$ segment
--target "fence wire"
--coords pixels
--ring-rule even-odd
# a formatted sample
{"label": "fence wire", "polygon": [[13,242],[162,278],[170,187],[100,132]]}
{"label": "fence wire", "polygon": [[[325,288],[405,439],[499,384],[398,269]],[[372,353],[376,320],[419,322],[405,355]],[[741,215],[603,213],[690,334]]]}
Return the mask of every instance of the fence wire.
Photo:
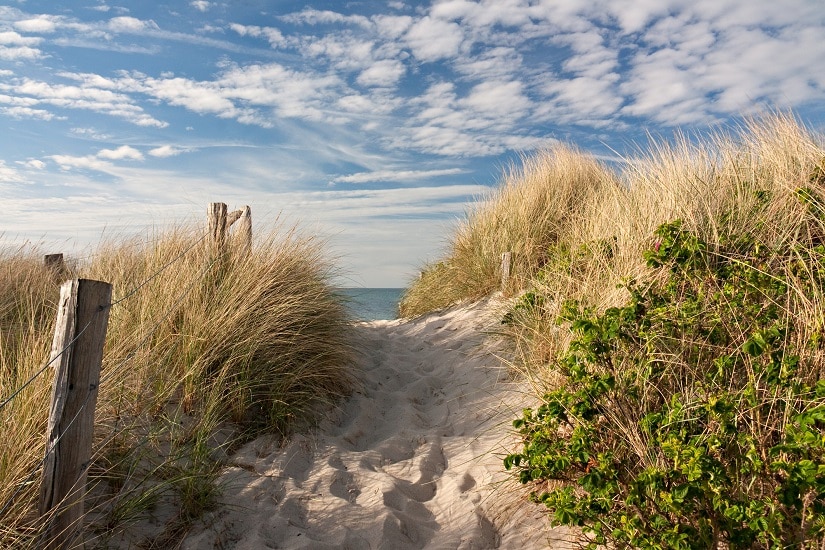
{"label": "fence wire", "polygon": [[205,239],[208,235],[203,235],[174,258],[165,264],[159,269],[145,280],[136,286],[124,296],[116,300],[110,304],[112,307],[119,304],[137,293],[150,282],[159,276],[161,273],[181,259]]}
{"label": "fence wire", "polygon": [[[136,237],[128,239],[124,242],[116,243],[117,250],[132,249],[136,249],[146,246],[156,245],[168,238],[168,234],[161,234],[155,237],[151,237],[144,239]],[[104,248],[107,241],[103,241],[103,243],[97,251],[87,253],[81,256],[73,256],[69,259],[74,262],[82,262],[106,255],[109,252]],[[205,228],[194,226],[193,227],[177,228],[173,228],[172,236],[176,236],[187,237],[206,232]]]}
{"label": "fence wire", "polygon": [[0,403],[0,411],[36,379],[46,371],[48,367],[64,354],[82,335],[92,323],[93,319],[92,318],[81,330],[62,350],[47,362],[33,375],[29,379],[10,395],[1,402]]}
{"label": "fence wire", "polygon": [[[157,321],[140,341],[134,347],[135,350],[144,345],[160,326],[162,322],[169,318],[178,308],[183,301],[197,285],[202,281],[204,277],[220,258],[220,256],[218,256],[207,264],[178,297],[174,303],[160,316]],[[135,356],[136,352],[133,351],[122,361],[113,367],[107,370],[107,374],[101,379],[100,383],[102,384],[110,379],[113,374]],[[122,303],[123,298],[114,303]]]}

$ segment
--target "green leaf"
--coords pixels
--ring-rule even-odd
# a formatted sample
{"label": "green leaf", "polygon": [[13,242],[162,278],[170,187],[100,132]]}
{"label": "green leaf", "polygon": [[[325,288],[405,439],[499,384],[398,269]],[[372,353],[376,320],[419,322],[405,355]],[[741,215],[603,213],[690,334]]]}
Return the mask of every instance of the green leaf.
{"label": "green leaf", "polygon": [[767,344],[761,334],[755,332],[743,345],[743,351],[753,357],[761,356],[765,349]]}

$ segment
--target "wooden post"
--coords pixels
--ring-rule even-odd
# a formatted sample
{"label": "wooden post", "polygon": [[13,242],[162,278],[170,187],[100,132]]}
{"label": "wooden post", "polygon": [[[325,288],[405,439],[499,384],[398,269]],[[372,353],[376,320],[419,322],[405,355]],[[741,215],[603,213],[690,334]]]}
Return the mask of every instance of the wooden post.
{"label": "wooden post", "polygon": [[248,255],[251,253],[252,247],[252,226],[251,209],[248,205],[244,207],[240,216],[238,234],[241,250],[243,254]]}
{"label": "wooden post", "polygon": [[53,269],[56,271],[65,271],[65,267],[64,258],[62,252],[57,254],[48,254],[44,256],[44,264],[46,268]]}
{"label": "wooden post", "polygon": [[69,272],[65,264],[62,252],[57,254],[48,254],[44,256],[44,265],[46,269],[52,276],[55,281],[59,281],[62,279],[66,278]]}
{"label": "wooden post", "polygon": [[[238,244],[242,254],[250,254],[252,246],[252,229],[251,208],[245,205],[242,209],[236,210],[225,215],[225,229],[224,234],[228,233],[230,227],[238,220],[239,226],[235,240]],[[212,210],[212,205],[210,205],[210,213]]]}
{"label": "wooden post", "polygon": [[46,439],[46,450],[40,492],[40,515],[48,522],[44,531],[41,547],[48,549],[65,548],[70,544],[80,526],[84,512],[85,488],[93,438],[94,418],[102,358],[113,287],[108,283],[84,279],[72,279],[61,285],[56,325],[50,358],[54,363],[55,372]]}
{"label": "wooden post", "polygon": [[252,243],[252,228],[251,209],[249,206],[245,206],[241,209],[227,213],[227,207],[225,203],[210,203],[208,210],[209,225],[209,229],[216,251],[220,252],[225,245],[230,226],[239,220],[239,228],[236,240],[238,241],[242,253],[247,254],[251,253]]}
{"label": "wooden post", "polygon": [[501,290],[505,291],[511,272],[511,268],[512,252],[504,252],[501,257]]}
{"label": "wooden post", "polygon": [[224,245],[226,237],[227,223],[227,205],[224,203],[210,203],[208,209],[209,231],[216,251],[221,251]]}
{"label": "wooden post", "polygon": [[226,227],[229,228],[233,224],[240,218],[243,213],[243,209],[239,209],[231,212],[227,214],[226,221]]}

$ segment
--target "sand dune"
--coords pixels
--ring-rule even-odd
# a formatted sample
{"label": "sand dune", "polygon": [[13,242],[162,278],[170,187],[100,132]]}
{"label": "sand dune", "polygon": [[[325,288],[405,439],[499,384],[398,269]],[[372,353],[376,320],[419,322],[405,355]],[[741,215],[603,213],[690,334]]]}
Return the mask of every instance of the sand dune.
{"label": "sand dune", "polygon": [[410,321],[379,321],[360,325],[357,332],[362,353],[361,388],[311,434],[292,438],[285,446],[272,437],[262,437],[244,446],[233,457],[221,480],[225,487],[222,507],[191,530],[181,548],[401,549],[424,548],[476,549],[491,548],[564,548],[564,530],[549,530],[540,508],[519,500],[517,484],[505,483],[500,457],[516,444],[508,428],[525,401],[520,385],[513,381],[485,342],[484,333],[497,322],[489,301]]}

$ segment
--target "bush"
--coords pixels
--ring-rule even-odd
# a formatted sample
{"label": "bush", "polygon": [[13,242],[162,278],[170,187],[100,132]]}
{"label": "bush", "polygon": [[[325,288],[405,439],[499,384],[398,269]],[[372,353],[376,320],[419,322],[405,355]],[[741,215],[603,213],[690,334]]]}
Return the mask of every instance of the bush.
{"label": "bush", "polygon": [[[653,247],[644,254],[651,275],[645,284],[630,280],[623,285],[630,299],[599,314],[579,301],[566,301],[558,323],[568,323],[575,337],[553,365],[567,380],[561,387],[547,393],[537,410],[527,409],[514,424],[524,439],[523,451],[505,457],[505,468],[518,470],[520,482],[537,484],[534,498],[548,506],[555,523],[582,527],[592,549],[604,544],[619,548],[715,548],[724,543],[732,548],[819,547],[825,539],[825,382],[822,378],[823,322],[805,317],[812,303],[820,303],[825,289],[825,244],[820,203],[816,191],[805,188],[796,193],[810,207],[811,215],[796,241],[779,246],[759,242],[751,233],[731,234],[712,245],[677,221],[659,226]],[[757,199],[766,205],[769,197],[760,193]]]}

